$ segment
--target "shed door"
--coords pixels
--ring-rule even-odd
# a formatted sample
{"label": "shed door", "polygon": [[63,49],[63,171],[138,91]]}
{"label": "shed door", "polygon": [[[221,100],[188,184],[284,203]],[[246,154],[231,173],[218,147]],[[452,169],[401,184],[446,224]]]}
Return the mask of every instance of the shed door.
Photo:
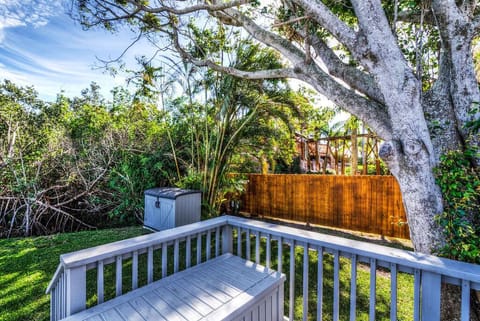
{"label": "shed door", "polygon": [[161,221],[160,225],[162,230],[172,228],[176,227],[175,226],[175,202],[174,200],[166,199],[160,199],[160,221]]}

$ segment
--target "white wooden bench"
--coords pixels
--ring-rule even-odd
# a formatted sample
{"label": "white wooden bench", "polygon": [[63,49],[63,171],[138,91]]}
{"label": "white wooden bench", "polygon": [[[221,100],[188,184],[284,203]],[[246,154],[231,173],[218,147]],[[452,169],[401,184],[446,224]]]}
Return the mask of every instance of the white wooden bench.
{"label": "white wooden bench", "polygon": [[190,321],[201,320],[220,321],[224,320],[241,321],[278,321],[283,320],[283,284],[286,278],[283,274],[230,254],[225,254],[218,257],[162,279],[106,302],[68,317],[63,320],[74,321],[86,321],[147,320]]}

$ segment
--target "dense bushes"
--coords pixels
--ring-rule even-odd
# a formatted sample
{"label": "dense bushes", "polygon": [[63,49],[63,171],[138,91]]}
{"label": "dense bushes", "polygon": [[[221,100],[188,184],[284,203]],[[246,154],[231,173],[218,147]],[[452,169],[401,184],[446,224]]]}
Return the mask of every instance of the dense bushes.
{"label": "dense bushes", "polygon": [[98,87],[93,84],[89,90],[84,91],[81,98],[69,99],[59,94],[56,103],[41,102],[32,88],[20,88],[6,80],[0,87],[0,183],[0,236],[40,234],[133,221],[141,219],[141,201],[144,189],[152,186],[168,184],[167,166],[168,158],[163,157],[162,150],[168,147],[164,142],[164,131],[157,121],[161,114],[158,110],[146,104],[133,104],[113,107],[99,99]]}

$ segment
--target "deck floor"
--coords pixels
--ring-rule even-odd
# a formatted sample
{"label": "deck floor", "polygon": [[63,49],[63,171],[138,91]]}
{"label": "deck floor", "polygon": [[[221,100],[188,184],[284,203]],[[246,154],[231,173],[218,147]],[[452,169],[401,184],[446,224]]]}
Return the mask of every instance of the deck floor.
{"label": "deck floor", "polygon": [[[74,315],[63,320],[74,321],[119,321],[127,320],[131,321],[158,320],[178,321],[215,320],[232,320],[227,316],[253,298],[264,295],[267,288],[279,283],[282,276],[278,273],[230,254],[226,254],[219,257],[165,278]],[[265,308],[272,310],[279,309],[271,299],[270,305]]]}

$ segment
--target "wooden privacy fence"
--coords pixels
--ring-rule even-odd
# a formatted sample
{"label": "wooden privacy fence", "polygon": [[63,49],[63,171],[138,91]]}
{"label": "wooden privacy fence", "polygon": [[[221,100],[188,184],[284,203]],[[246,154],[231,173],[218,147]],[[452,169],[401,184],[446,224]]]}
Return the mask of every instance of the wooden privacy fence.
{"label": "wooden privacy fence", "polygon": [[409,233],[406,216],[398,183],[393,176],[351,176],[272,174],[250,174],[245,194],[242,199],[242,211],[256,215],[322,225],[333,227],[408,239]]}

